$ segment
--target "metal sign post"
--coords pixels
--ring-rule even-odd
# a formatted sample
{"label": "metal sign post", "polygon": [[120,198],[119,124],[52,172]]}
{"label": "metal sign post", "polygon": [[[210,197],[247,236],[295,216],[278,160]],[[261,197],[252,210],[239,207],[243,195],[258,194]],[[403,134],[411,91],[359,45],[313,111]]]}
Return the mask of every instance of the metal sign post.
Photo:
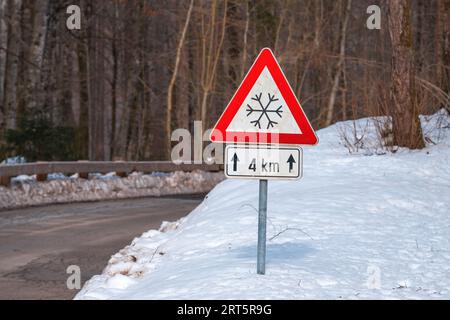
{"label": "metal sign post", "polygon": [[257,273],[263,275],[265,274],[266,246],[266,238],[267,204],[267,200],[268,180],[259,180],[259,206],[258,229],[258,233],[257,256]]}

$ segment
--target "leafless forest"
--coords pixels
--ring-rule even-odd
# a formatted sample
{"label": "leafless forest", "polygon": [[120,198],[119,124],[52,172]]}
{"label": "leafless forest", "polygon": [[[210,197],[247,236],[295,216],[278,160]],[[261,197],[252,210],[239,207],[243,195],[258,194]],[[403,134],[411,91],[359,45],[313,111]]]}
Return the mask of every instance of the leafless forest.
{"label": "leafless forest", "polygon": [[[0,158],[21,154],[32,160],[152,160],[167,159],[171,132],[176,128],[192,129],[194,120],[202,120],[205,130],[215,123],[258,53],[264,47],[270,47],[276,55],[304,109],[316,130],[338,121],[374,115],[392,115],[393,144],[421,149],[423,141],[417,116],[434,112],[441,108],[448,108],[448,94],[450,90],[450,0],[183,0],[0,0]],[[66,23],[68,18],[67,7],[74,4],[81,8],[81,30],[68,30]],[[381,28],[370,30],[366,25],[369,5],[378,5],[381,9]]]}

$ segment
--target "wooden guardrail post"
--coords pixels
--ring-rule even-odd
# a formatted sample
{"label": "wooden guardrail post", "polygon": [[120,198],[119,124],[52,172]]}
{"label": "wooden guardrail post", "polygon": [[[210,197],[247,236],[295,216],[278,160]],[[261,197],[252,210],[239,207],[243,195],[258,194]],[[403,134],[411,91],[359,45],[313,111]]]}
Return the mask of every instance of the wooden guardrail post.
{"label": "wooden guardrail post", "polygon": [[[128,172],[123,170],[119,170],[121,169],[115,171],[116,176],[117,176],[121,178],[126,178],[128,176]],[[113,163],[117,165],[124,164],[126,164],[126,162],[122,160],[114,160]]]}
{"label": "wooden guardrail post", "polygon": [[[87,180],[89,179],[89,172],[78,172],[78,174],[79,178]],[[85,160],[79,160],[76,162],[81,164],[85,163],[89,163],[89,161]]]}
{"label": "wooden guardrail post", "polygon": [[40,182],[47,181],[48,175],[44,173],[40,173],[42,174],[36,174],[36,180]]}
{"label": "wooden guardrail post", "polygon": [[8,187],[10,185],[11,181],[11,177],[7,176],[0,176],[0,185],[3,186]]}
{"label": "wooden guardrail post", "polygon": [[85,172],[80,172],[78,173],[79,177],[79,178],[88,180],[89,178],[89,173]]}
{"label": "wooden guardrail post", "polygon": [[[48,174],[49,173],[45,172],[40,171],[42,170],[36,169],[37,170],[36,175],[36,179],[38,182],[42,182],[47,181]],[[44,167],[48,167],[51,165],[47,162],[43,162],[40,161],[36,162],[36,165],[40,166],[40,168]]]}
{"label": "wooden guardrail post", "polygon": [[126,172],[121,171],[123,172],[116,172],[116,176],[123,178],[126,178],[128,175],[128,173]]}

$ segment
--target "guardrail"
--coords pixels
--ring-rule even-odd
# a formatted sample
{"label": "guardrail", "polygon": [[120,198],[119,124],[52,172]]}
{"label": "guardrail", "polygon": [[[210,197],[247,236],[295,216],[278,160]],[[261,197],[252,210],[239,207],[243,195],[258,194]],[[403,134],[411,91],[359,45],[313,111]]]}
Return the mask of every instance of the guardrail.
{"label": "guardrail", "polygon": [[213,172],[220,171],[223,167],[218,164],[178,164],[168,161],[134,162],[124,162],[82,161],[76,161],[72,162],[41,162],[20,164],[8,165],[0,165],[0,185],[7,186],[10,184],[11,178],[21,175],[36,175],[38,181],[43,181],[47,180],[47,174],[54,173],[73,174],[78,173],[80,178],[88,179],[90,173],[106,173],[115,172],[119,176],[124,177],[133,172],[142,172],[146,173],[157,172],[165,172],[184,171],[188,172],[198,170]]}

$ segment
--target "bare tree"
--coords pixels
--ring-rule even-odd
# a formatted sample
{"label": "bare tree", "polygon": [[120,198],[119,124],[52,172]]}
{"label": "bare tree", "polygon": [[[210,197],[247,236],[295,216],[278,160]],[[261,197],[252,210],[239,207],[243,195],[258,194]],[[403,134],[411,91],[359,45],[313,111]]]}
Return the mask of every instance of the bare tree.
{"label": "bare tree", "polygon": [[171,135],[172,114],[173,106],[173,91],[175,84],[177,78],[179,65],[183,47],[185,42],[186,35],[190,21],[192,12],[194,5],[194,0],[191,0],[188,8],[184,25],[182,29],[180,38],[178,42],[175,58],[175,63],[171,79],[170,80],[167,91],[167,105],[166,122],[165,124],[166,128],[167,150],[167,157],[170,157]]}
{"label": "bare tree", "polygon": [[325,126],[329,126],[332,122],[334,113],[334,107],[337,93],[339,88],[339,84],[341,76],[345,67],[346,41],[347,28],[350,14],[351,10],[352,0],[347,0],[347,2],[344,15],[344,19],[341,30],[340,37],[339,55],[332,86],[328,103],[327,114],[325,124]]}
{"label": "bare tree", "polygon": [[244,5],[245,19],[244,25],[245,24],[243,37],[242,50],[242,54],[241,52],[242,57],[241,64],[240,77],[243,78],[245,74],[245,69],[247,64],[248,46],[248,39],[250,23],[250,17],[249,6],[248,1],[245,1]]}
{"label": "bare tree", "polygon": [[7,5],[8,18],[7,29],[7,41],[5,70],[4,83],[3,108],[4,121],[3,126],[5,128],[16,128],[17,107],[18,69],[19,59],[21,30],[20,25],[20,15],[22,4],[22,0],[8,0]]}
{"label": "bare tree", "polygon": [[6,59],[7,41],[7,26],[6,21],[5,12],[7,8],[6,6],[7,0],[0,0],[0,133],[2,126],[2,122],[4,118],[3,114],[2,105],[4,93],[4,77],[5,75],[3,71],[5,68]]}
{"label": "bare tree", "polygon": [[[442,0],[437,2],[437,12],[435,42],[436,42],[437,68],[437,79],[439,84],[444,92],[450,97],[450,27],[449,23],[450,17],[450,0]],[[450,113],[450,108],[448,105],[444,105],[447,109]]]}
{"label": "bare tree", "polygon": [[[274,50],[305,111],[316,129],[340,120],[377,115],[392,115],[397,144],[418,147],[422,146],[418,113],[432,114],[440,107],[449,108],[450,74],[449,32],[450,0],[427,2],[415,0],[389,0],[386,6],[391,12],[382,11],[382,19],[389,20],[389,27],[375,31],[364,28],[367,17],[364,13],[372,1],[332,0],[259,0],[192,0],[181,3],[176,0],[120,0],[102,1],[78,0],[82,13],[82,30],[66,30],[68,0],[0,0],[0,157],[20,151],[18,147],[5,146],[18,131],[24,130],[34,111],[45,117],[50,127],[68,129],[67,143],[76,144],[76,159],[153,160],[167,159],[170,149],[170,136],[173,125],[193,129],[193,120],[202,120],[205,127],[215,122],[261,48],[270,47]],[[416,14],[410,17],[410,5]],[[380,108],[380,96],[384,101]]]}
{"label": "bare tree", "polygon": [[418,106],[416,102],[413,45],[413,40],[411,22],[411,0],[396,0],[394,1],[388,1],[388,8],[389,30],[392,46],[392,59],[391,63],[392,81],[391,93],[392,107],[392,126],[394,138],[393,143],[398,146],[403,147],[407,147],[412,149],[423,148],[424,144],[420,122]]}
{"label": "bare tree", "polygon": [[26,86],[23,99],[25,109],[30,108],[34,108],[36,105],[37,95],[37,91],[40,79],[43,61],[44,51],[48,30],[47,25],[49,4],[49,0],[35,0],[32,5],[30,15],[31,19],[30,23],[31,27],[30,38],[31,41],[26,51],[26,61],[31,64],[31,65],[26,68],[25,79]]}
{"label": "bare tree", "polygon": [[[203,30],[202,39],[202,75],[201,79],[202,95],[200,107],[201,113],[201,119],[204,130],[207,123],[207,114],[208,98],[213,87],[214,81],[216,77],[216,72],[221,52],[226,30],[227,4],[228,4],[227,0],[224,1],[223,17],[220,26],[219,35],[216,34],[217,30],[216,21],[219,10],[217,0],[213,0],[211,4],[211,9],[208,26]],[[201,20],[206,20],[206,16],[204,14]]]}

